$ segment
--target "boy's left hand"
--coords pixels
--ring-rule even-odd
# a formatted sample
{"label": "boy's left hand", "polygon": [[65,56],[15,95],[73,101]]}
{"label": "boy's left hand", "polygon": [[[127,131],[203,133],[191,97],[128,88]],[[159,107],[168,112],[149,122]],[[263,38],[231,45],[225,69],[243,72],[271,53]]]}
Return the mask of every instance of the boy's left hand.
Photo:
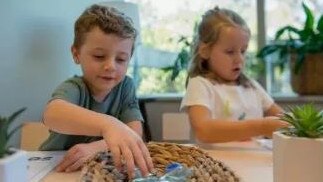
{"label": "boy's left hand", "polygon": [[90,143],[78,144],[69,149],[64,157],[61,162],[60,162],[56,168],[56,171],[59,172],[73,172],[79,170],[82,166],[85,161],[93,155],[100,151],[101,148],[97,146],[96,142],[94,142]]}

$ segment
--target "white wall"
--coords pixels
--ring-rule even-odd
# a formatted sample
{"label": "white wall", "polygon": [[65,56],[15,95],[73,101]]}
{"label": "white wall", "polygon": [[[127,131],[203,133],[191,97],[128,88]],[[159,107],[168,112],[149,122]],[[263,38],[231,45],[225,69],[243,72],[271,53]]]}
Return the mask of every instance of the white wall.
{"label": "white wall", "polygon": [[[73,30],[74,22],[84,9],[94,3],[101,2],[93,0],[57,0],[53,1],[45,0],[30,0],[26,1],[20,0],[0,0],[0,87],[0,116],[7,116],[23,106],[27,107],[27,111],[18,119],[16,125],[26,120],[39,121],[44,106],[54,88],[61,82],[67,78],[79,73],[79,69],[74,64],[70,52],[70,48],[73,38]],[[12,145],[18,146],[19,142],[19,134],[17,134],[11,142]]]}

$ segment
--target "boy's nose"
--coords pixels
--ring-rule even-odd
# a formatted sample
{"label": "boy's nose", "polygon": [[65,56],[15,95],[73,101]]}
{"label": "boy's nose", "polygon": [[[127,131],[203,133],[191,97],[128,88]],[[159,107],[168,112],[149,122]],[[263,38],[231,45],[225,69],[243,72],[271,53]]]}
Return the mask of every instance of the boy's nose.
{"label": "boy's nose", "polygon": [[114,59],[108,59],[110,60],[106,60],[104,63],[104,69],[107,70],[115,70],[116,66]]}

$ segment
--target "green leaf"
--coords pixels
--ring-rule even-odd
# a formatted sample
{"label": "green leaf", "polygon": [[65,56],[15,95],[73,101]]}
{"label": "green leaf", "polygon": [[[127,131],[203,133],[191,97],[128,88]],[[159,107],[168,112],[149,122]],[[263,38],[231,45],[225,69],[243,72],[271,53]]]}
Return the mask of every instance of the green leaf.
{"label": "green leaf", "polygon": [[317,127],[317,130],[321,132],[323,132],[323,125],[319,125],[321,126]]}
{"label": "green leaf", "polygon": [[281,48],[279,45],[275,44],[271,45],[269,45],[264,47],[258,52],[256,56],[260,58],[263,58],[270,54],[274,53],[275,52]]}
{"label": "green leaf", "polygon": [[189,62],[191,58],[191,47],[193,42],[192,42],[190,37],[185,36],[181,36],[178,42],[181,43],[182,47],[177,56],[172,67],[163,68],[163,70],[167,70],[171,69],[172,72],[171,77],[171,81],[174,81],[179,74],[182,70],[187,69]]}
{"label": "green leaf", "polygon": [[18,116],[27,109],[25,108],[27,107],[24,107],[15,112],[10,116],[8,120],[9,122],[10,123],[15,120],[17,116]]}
{"label": "green leaf", "polygon": [[10,139],[15,132],[20,129],[21,129],[22,125],[20,125],[18,126],[11,130],[13,131],[9,132],[9,135],[8,133],[7,138]]}
{"label": "green leaf", "polygon": [[323,32],[323,14],[319,19],[318,21],[317,28],[316,28],[321,34],[322,36]]}
{"label": "green leaf", "polygon": [[296,61],[294,68],[294,73],[297,74],[298,74],[302,66],[305,59],[305,53],[300,51],[299,51],[297,56]]}
{"label": "green leaf", "polygon": [[307,42],[312,40],[315,35],[315,33],[313,29],[305,29],[299,32],[300,40],[305,43],[309,43]]}
{"label": "green leaf", "polygon": [[169,67],[164,67],[160,69],[164,71],[166,72],[170,71],[174,69],[174,66],[167,66]]}
{"label": "green leaf", "polygon": [[20,109],[7,118],[8,117],[0,117],[0,158],[2,158],[7,152],[7,144],[10,138],[21,126],[21,125],[16,127],[10,132],[9,133],[9,128],[10,126],[19,115],[26,110],[26,108],[22,108]]}
{"label": "green leaf", "polygon": [[304,30],[313,30],[314,26],[314,17],[312,11],[308,8],[304,2],[302,4],[304,11],[306,15],[306,20],[304,26]]}
{"label": "green leaf", "polygon": [[315,108],[313,104],[307,104],[303,106],[288,107],[290,111],[289,113],[285,112],[284,114],[280,116],[280,119],[285,121],[291,124],[294,128],[290,129],[289,128],[287,133],[292,133],[292,135],[295,135],[301,137],[317,138],[323,136],[323,111],[320,111]]}
{"label": "green leaf", "polygon": [[299,34],[301,30],[298,29],[294,27],[287,25],[289,26],[286,26],[282,28],[277,31],[275,36],[275,40],[279,40],[280,38],[283,34],[284,33],[287,31],[290,35],[290,33],[295,33],[296,35],[300,35]]}

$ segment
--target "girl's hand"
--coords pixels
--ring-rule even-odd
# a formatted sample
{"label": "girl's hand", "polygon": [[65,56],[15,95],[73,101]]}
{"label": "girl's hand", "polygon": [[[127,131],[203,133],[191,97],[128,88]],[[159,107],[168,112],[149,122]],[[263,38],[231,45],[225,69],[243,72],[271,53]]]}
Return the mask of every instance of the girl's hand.
{"label": "girl's hand", "polygon": [[116,119],[112,122],[110,122],[107,126],[102,128],[102,135],[106,142],[108,147],[111,152],[113,156],[115,166],[120,170],[121,168],[121,160],[124,160],[126,164],[128,175],[132,179],[135,175],[135,164],[140,170],[143,176],[147,176],[149,172],[153,170],[153,164],[148,150],[141,137],[137,134],[131,129],[121,122]]}
{"label": "girl's hand", "polygon": [[88,159],[93,155],[100,151],[102,151],[102,147],[98,146],[98,140],[97,142],[87,143],[82,144],[78,144],[69,149],[66,154],[62,160],[58,165],[56,168],[56,171],[59,172],[73,172],[78,170],[83,166],[84,162]]}
{"label": "girl's hand", "polygon": [[273,138],[272,137],[273,132],[281,128],[284,128],[289,126],[289,124],[287,122],[279,120],[279,118],[277,117],[265,117],[263,123],[263,127],[262,127],[264,132],[264,136],[269,138]]}

